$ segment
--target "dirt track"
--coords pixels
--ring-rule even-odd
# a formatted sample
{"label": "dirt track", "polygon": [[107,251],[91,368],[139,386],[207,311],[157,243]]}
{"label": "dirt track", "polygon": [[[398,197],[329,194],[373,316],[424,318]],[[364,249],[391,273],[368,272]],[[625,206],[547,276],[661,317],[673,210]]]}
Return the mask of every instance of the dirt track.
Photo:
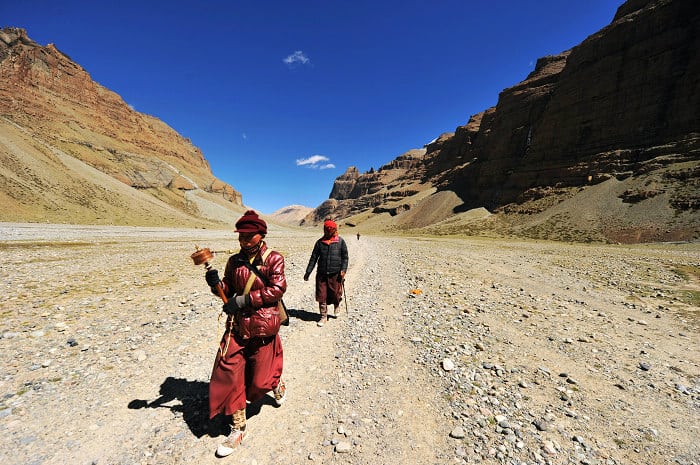
{"label": "dirt track", "polygon": [[[598,463],[602,464],[699,463],[700,409],[700,365],[697,304],[700,244],[673,244],[630,247],[446,239],[438,240],[346,236],[352,263],[347,277],[348,307],[323,328],[317,328],[312,284],[301,279],[316,233],[272,230],[267,243],[285,255],[291,325],[282,329],[289,400],[278,409],[270,399],[248,408],[250,436],[230,458],[218,459],[212,454],[227,428],[218,421],[207,421],[207,382],[222,327],[217,318],[219,303],[208,291],[201,270],[189,258],[195,243],[221,251],[237,245],[228,231],[63,227],[0,224],[2,263],[0,270],[1,355],[0,462],[10,464],[346,463],[350,464],[413,463]],[[227,254],[218,254],[214,265],[222,268]]]}

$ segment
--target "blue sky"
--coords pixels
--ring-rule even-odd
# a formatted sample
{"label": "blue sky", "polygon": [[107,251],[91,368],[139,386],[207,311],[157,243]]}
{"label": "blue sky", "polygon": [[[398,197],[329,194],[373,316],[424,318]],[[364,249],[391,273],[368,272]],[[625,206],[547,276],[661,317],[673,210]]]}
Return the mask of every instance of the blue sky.
{"label": "blue sky", "polygon": [[53,43],[87,71],[95,81],[121,95],[136,110],[160,118],[202,150],[215,175],[242,193],[244,203],[266,214],[293,203],[314,208],[327,199],[335,179],[351,165],[363,172],[382,166],[408,150],[419,147],[467,122],[470,116],[496,104],[499,92],[522,81],[532,70],[537,58],[566,51],[610,23],[622,0],[469,1],[465,0],[317,1],[117,1],[25,0],[0,3],[0,26],[23,27],[39,45]]}

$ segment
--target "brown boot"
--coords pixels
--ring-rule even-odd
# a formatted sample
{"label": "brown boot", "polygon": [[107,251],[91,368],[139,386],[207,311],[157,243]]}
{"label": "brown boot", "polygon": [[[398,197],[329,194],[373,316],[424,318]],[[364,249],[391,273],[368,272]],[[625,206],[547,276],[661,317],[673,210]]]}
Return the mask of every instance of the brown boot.
{"label": "brown boot", "polygon": [[319,303],[319,308],[321,317],[319,321],[317,322],[317,326],[322,327],[327,323],[327,305],[324,303],[320,304]]}
{"label": "brown boot", "polygon": [[247,436],[246,427],[246,409],[242,409],[234,412],[232,416],[232,425],[230,434],[218,447],[215,454],[219,457],[225,457],[233,453],[235,449],[243,440]]}

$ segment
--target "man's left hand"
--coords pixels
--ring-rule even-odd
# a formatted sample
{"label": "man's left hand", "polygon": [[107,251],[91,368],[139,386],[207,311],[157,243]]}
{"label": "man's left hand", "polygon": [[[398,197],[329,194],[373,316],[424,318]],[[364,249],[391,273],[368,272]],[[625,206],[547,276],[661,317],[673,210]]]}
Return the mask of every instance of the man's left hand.
{"label": "man's left hand", "polygon": [[248,294],[236,296],[223,305],[223,310],[226,314],[231,315],[235,314],[239,310],[246,306],[250,305],[250,298]]}

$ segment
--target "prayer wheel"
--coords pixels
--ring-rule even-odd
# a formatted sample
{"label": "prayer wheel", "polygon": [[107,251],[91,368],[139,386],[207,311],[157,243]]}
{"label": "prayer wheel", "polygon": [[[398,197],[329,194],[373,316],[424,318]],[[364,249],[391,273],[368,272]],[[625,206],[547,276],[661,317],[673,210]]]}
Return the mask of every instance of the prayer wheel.
{"label": "prayer wheel", "polygon": [[205,248],[201,249],[197,246],[195,246],[196,250],[191,256],[193,260],[195,265],[199,265],[204,264],[207,269],[211,268],[209,261],[213,259],[214,255],[209,248]]}
{"label": "prayer wheel", "polygon": [[[196,251],[190,255],[195,265],[200,265],[204,264],[206,269],[209,270],[213,267],[209,262],[214,258],[213,252],[208,248],[199,248],[196,244],[195,247]],[[227,297],[225,296],[223,288],[221,282],[219,282],[216,287],[219,295],[223,302],[227,304]]]}

